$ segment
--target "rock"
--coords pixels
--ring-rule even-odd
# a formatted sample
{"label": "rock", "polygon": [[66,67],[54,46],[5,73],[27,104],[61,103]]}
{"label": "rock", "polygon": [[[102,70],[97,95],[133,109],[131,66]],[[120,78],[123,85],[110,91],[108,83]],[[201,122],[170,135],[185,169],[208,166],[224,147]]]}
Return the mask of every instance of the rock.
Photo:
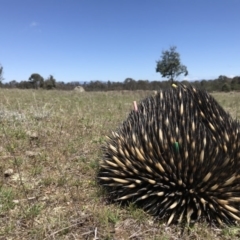
{"label": "rock", "polygon": [[74,88],[75,93],[76,92],[80,92],[79,93],[85,92],[85,90],[82,86],[78,86]]}
{"label": "rock", "polygon": [[4,173],[4,177],[11,177],[9,176],[13,175],[14,172],[13,169],[7,169]]}
{"label": "rock", "polygon": [[38,133],[37,132],[27,131],[27,133],[26,133],[28,137],[32,140],[34,140],[38,139]]}
{"label": "rock", "polygon": [[38,153],[40,152],[27,151],[25,152],[26,156],[30,157],[34,157],[40,154]]}

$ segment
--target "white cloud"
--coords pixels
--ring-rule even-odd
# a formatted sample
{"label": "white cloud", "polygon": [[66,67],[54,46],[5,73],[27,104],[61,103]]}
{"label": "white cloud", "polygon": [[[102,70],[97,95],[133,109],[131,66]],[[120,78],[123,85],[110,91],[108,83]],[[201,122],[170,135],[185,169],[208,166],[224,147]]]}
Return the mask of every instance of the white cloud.
{"label": "white cloud", "polygon": [[30,27],[35,27],[39,25],[37,22],[33,21],[32,23],[31,21]]}
{"label": "white cloud", "polygon": [[238,75],[231,74],[226,76],[229,78],[233,78]]}

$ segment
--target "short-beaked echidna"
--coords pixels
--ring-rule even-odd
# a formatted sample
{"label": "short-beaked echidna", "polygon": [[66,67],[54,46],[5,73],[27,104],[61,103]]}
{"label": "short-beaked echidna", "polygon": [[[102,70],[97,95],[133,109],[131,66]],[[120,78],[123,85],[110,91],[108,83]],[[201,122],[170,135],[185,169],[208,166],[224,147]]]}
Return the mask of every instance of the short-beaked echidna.
{"label": "short-beaked echidna", "polygon": [[131,111],[128,117],[118,129],[108,139],[103,148],[104,158],[100,161],[97,176],[99,184],[104,186],[112,200],[120,202],[133,202],[151,214],[167,220],[167,224],[185,221],[188,223],[197,221],[201,219],[205,219],[211,222],[233,224],[240,220],[240,125],[238,121],[231,118],[216,101],[213,97],[205,91],[189,86],[178,85],[174,88],[158,92],[156,96],[152,96],[145,99],[138,105],[138,111]]}

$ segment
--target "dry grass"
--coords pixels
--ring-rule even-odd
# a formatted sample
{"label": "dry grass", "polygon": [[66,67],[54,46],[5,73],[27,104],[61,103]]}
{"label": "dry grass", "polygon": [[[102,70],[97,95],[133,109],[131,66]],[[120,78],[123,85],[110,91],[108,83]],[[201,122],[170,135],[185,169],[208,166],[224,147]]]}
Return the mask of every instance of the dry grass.
{"label": "dry grass", "polygon": [[[114,205],[107,204],[101,191],[95,182],[97,161],[101,158],[101,146],[109,132],[114,129],[126,118],[134,100],[139,100],[150,94],[146,92],[135,92],[87,93],[79,94],[70,92],[54,91],[8,90],[0,89],[0,211],[0,239],[98,239],[102,240],[113,239],[117,240],[128,239],[140,240],[175,239],[240,239],[240,227],[222,228],[211,227],[206,224],[196,224],[193,228],[185,230],[183,234],[178,226],[167,226],[163,223],[157,221],[132,205],[124,208]],[[239,107],[240,93],[233,94],[215,93],[214,95],[221,105],[231,113],[233,117],[240,117]]]}

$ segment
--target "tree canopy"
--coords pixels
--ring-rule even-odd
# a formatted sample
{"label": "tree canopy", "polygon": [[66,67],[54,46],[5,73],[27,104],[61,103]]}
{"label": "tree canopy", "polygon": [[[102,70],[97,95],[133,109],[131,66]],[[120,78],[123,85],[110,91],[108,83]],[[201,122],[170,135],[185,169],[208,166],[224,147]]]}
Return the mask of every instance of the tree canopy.
{"label": "tree canopy", "polygon": [[56,88],[56,79],[51,75],[50,74],[49,78],[44,81],[44,88],[47,89],[52,89]]}
{"label": "tree canopy", "polygon": [[164,77],[170,78],[171,82],[178,76],[182,74],[184,74],[185,77],[186,75],[187,77],[188,73],[187,67],[181,64],[180,55],[176,50],[176,46],[172,46],[169,50],[163,51],[162,50],[161,60],[158,60],[157,63],[156,72],[158,72]]}
{"label": "tree canopy", "polygon": [[42,88],[44,83],[44,79],[41,75],[37,73],[33,73],[29,78],[29,80],[32,84],[33,82],[34,87],[37,88],[39,87]]}
{"label": "tree canopy", "polygon": [[4,79],[3,76],[3,67],[0,63],[0,85]]}

